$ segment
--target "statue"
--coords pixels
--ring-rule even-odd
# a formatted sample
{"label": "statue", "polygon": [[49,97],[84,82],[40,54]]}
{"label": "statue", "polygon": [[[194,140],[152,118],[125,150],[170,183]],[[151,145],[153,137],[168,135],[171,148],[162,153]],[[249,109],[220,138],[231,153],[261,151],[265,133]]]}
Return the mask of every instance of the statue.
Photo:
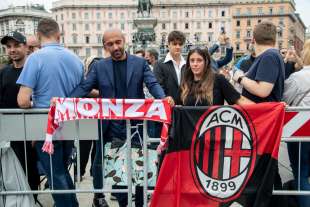
{"label": "statue", "polygon": [[138,9],[137,13],[139,14],[140,12],[143,17],[145,16],[144,13],[145,12],[147,12],[148,16],[150,16],[150,14],[152,6],[151,0],[139,0],[138,3]]}

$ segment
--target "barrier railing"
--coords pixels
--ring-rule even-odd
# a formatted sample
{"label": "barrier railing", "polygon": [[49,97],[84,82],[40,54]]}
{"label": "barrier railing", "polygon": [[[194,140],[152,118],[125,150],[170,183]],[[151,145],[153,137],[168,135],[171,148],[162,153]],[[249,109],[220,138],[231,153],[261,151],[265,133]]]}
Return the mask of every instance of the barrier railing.
{"label": "barrier railing", "polygon": [[[47,120],[47,115],[48,109],[30,109],[26,110],[18,109],[0,109],[0,142],[17,141],[44,140]],[[29,194],[42,194],[53,193],[57,194],[70,193],[128,193],[128,206],[132,206],[132,179],[127,179],[128,185],[127,189],[80,189],[80,151],[79,140],[96,140],[103,135],[98,134],[98,120],[79,120],[77,121],[64,122],[62,133],[64,140],[74,140],[76,145],[77,153],[77,178],[76,189],[72,190],[54,190],[52,185],[50,190],[24,191],[5,191],[1,188],[0,196],[8,195]],[[291,107],[286,109],[287,114],[292,113],[289,115],[290,119],[286,121],[283,132],[283,137],[281,141],[286,142],[298,142],[300,147],[303,142],[310,142],[310,107]],[[144,206],[147,206],[148,200],[148,195],[154,191],[148,189],[148,179],[147,181],[148,166],[148,143],[160,142],[158,138],[149,138],[147,131],[147,122],[143,121],[143,170],[144,176],[143,185],[144,195],[143,193]],[[132,178],[131,159],[131,140],[132,136],[131,131],[130,121],[126,121],[127,133],[126,148],[127,158],[127,178]],[[298,178],[298,190],[274,190],[273,193],[277,195],[310,195],[310,191],[304,191],[300,190],[300,181]],[[298,171],[300,172],[300,151],[299,149]],[[104,159],[103,150],[100,151],[102,152],[101,158],[102,163],[104,163]],[[102,164],[102,172],[104,172],[104,167]],[[103,142],[101,142],[101,147],[103,148]],[[26,170],[26,176],[29,176]],[[104,178],[102,185],[104,186]],[[27,167],[27,159],[26,162]]]}

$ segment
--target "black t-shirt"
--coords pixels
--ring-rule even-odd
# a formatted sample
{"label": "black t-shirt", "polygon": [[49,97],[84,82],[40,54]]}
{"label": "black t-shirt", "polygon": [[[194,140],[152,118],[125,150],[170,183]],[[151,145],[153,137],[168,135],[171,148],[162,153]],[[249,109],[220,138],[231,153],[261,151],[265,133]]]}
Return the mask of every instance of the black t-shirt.
{"label": "black t-shirt", "polygon": [[7,65],[1,70],[0,71],[0,108],[19,108],[17,101],[17,97],[19,90],[20,87],[16,82],[19,76],[22,71],[22,68],[14,68],[13,65]]}
{"label": "black t-shirt", "polygon": [[126,98],[127,96],[127,59],[119,61],[115,61],[113,60],[114,81],[115,87],[115,98]]}
{"label": "black t-shirt", "polygon": [[[212,105],[224,105],[224,101],[226,100],[229,104],[234,104],[240,97],[240,95],[228,81],[224,76],[219,74],[215,74],[214,86],[213,91],[213,101]],[[184,105],[187,106],[210,106],[211,104],[206,100],[202,100],[197,103],[196,104],[196,99],[193,93],[191,91],[187,98]],[[195,82],[192,84],[196,84],[199,82]]]}
{"label": "black t-shirt", "polygon": [[[113,98],[117,98],[122,99],[127,97],[127,59],[119,61],[113,61],[114,84],[115,86],[115,97]],[[126,125],[124,120],[113,120],[111,122],[108,134],[111,137],[123,138],[126,137]]]}
{"label": "black t-shirt", "polygon": [[264,102],[281,101],[282,99],[284,87],[284,81],[285,75],[284,62],[278,50],[274,49],[268,49],[263,53],[256,58],[253,64],[246,75],[249,79],[257,81],[262,81],[274,84],[273,88],[270,94],[266,98],[262,98],[252,94],[243,87],[242,95],[257,103]]}
{"label": "black t-shirt", "polygon": [[251,55],[248,59],[244,60],[240,65],[240,70],[241,70],[245,73],[247,73],[254,62],[255,61],[255,57]]}

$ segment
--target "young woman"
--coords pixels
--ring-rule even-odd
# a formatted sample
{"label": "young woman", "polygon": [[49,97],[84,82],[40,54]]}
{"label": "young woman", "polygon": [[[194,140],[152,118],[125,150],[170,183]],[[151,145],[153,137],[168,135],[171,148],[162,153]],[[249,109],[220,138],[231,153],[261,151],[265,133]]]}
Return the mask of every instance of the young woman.
{"label": "young woman", "polygon": [[241,105],[254,103],[239,94],[234,88],[225,78],[223,75],[217,74],[212,70],[210,63],[210,56],[207,50],[197,48],[190,51],[188,55],[187,62],[181,83],[180,95],[180,99],[178,104],[189,106],[201,106],[220,105],[224,105],[225,100],[230,104],[236,104]]}

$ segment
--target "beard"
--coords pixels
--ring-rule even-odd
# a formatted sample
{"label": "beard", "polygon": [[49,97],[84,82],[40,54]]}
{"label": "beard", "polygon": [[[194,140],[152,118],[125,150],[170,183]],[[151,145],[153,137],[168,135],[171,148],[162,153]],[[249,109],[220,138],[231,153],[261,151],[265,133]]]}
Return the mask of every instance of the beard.
{"label": "beard", "polygon": [[111,53],[111,57],[112,55],[113,59],[116,59],[117,60],[122,58],[124,54],[124,50],[116,50],[112,52]]}
{"label": "beard", "polygon": [[17,54],[9,54],[9,58],[14,61],[20,61],[25,57]]}

